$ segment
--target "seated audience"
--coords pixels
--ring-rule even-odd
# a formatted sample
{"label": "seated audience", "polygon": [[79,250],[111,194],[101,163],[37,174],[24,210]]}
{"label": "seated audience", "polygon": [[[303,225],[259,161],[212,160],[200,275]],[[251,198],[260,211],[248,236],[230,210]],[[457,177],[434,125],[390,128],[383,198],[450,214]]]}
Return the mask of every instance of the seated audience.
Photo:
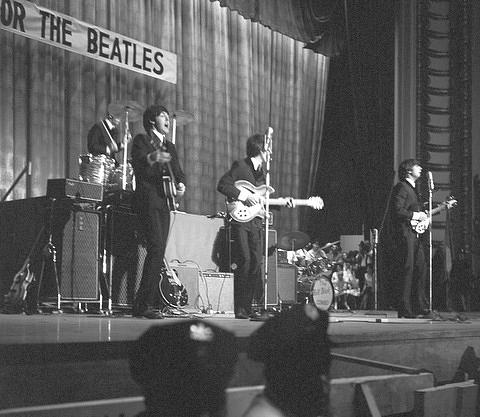
{"label": "seated audience", "polygon": [[189,320],[170,324],[150,327],[136,342],[130,353],[130,368],[132,377],[141,387],[144,394],[146,410],[137,417],[163,416],[168,417],[211,417],[223,416],[225,411],[225,390],[232,375],[238,354],[234,334],[201,320]]}
{"label": "seated audience", "polygon": [[243,417],[320,417],[328,415],[329,395],[330,346],[327,334],[328,322],[328,313],[319,309],[312,304],[294,305],[290,310],[281,312],[279,316],[270,319],[252,335],[248,353],[250,358],[264,363],[265,385],[265,391],[255,397]]}

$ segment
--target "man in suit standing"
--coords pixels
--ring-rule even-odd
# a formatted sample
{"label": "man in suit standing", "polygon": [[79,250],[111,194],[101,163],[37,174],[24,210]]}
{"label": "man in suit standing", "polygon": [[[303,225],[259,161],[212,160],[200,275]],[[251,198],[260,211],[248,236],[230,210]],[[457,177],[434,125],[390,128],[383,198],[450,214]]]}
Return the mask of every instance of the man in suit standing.
{"label": "man in suit standing", "polygon": [[175,145],[166,138],[170,127],[170,119],[168,111],[164,106],[154,104],[148,107],[143,114],[143,125],[146,133],[139,134],[134,137],[131,151],[133,168],[135,173],[137,186],[134,195],[133,206],[138,216],[146,241],[147,254],[145,259],[141,281],[134,301],[133,316],[153,319],[162,318],[162,314],[154,307],[158,305],[159,293],[158,286],[159,280],[164,263],[164,258],[170,224],[170,209],[168,205],[166,192],[162,185],[163,176],[168,176],[173,184],[179,197],[185,193],[185,176],[180,164]]}
{"label": "man in suit standing", "polygon": [[413,318],[420,316],[426,317],[431,316],[425,294],[427,272],[422,235],[415,232],[411,225],[411,220],[428,221],[428,216],[423,210],[423,206],[416,188],[416,181],[420,178],[422,171],[419,161],[412,159],[406,159],[400,163],[398,174],[400,181],[394,186],[392,197],[392,208],[393,222],[395,235],[398,277],[401,278],[398,317]]}
{"label": "man in suit standing", "polygon": [[[252,312],[251,307],[254,295],[259,296],[255,291],[260,292],[262,252],[262,219],[257,217],[247,222],[231,221],[232,257],[232,267],[234,274],[234,301],[235,317],[239,319],[248,319]],[[230,170],[225,173],[218,182],[217,190],[226,196],[229,201],[239,200],[249,207],[261,203],[260,197],[245,190],[240,191],[234,184],[239,180],[245,180],[258,187],[265,184],[265,174],[262,165],[266,160],[266,152],[264,148],[264,135],[256,134],[247,139],[247,157],[234,162]]]}

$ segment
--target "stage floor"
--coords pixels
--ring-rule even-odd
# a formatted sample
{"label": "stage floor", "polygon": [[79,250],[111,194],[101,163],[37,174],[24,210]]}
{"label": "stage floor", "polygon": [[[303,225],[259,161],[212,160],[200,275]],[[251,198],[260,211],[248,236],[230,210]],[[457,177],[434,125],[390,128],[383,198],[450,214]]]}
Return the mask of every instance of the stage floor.
{"label": "stage floor", "polygon": [[[252,332],[261,325],[262,321],[234,319],[233,314],[205,314],[194,312],[183,314],[172,314],[160,320],[151,320],[140,318],[135,318],[128,314],[107,315],[85,312],[87,313],[35,314],[31,315],[21,314],[0,314],[0,347],[7,345],[35,344],[120,342],[136,340],[151,325],[162,325],[180,320],[195,318],[210,321],[234,333],[238,339],[248,338]],[[445,335],[463,333],[480,333],[480,312],[461,313],[440,313],[442,320],[412,319],[398,319],[396,311],[332,311],[330,315],[329,333],[332,341],[337,344],[366,341],[376,339],[406,340],[404,337],[413,338],[439,332]]]}
{"label": "stage floor", "polygon": [[[161,325],[189,318],[176,316],[158,320],[139,319],[126,315],[104,316],[92,313],[64,314],[0,315],[0,392],[4,393],[0,399],[0,408],[121,397],[141,394],[129,375],[128,352],[133,342],[151,325]],[[467,348],[472,347],[477,353],[480,349],[480,313],[465,313],[466,321],[460,321],[455,313],[442,313],[443,321],[431,321],[420,319],[397,319],[394,311],[342,312],[330,313],[329,333],[332,344],[332,352],[402,366],[429,370],[434,374],[436,381],[447,382],[452,379]],[[237,338],[240,351],[240,360],[230,386],[258,385],[263,383],[261,365],[248,359],[246,353],[249,337],[262,323],[261,321],[239,320],[230,315],[212,314],[194,314],[190,316],[206,320],[233,332]],[[331,378],[391,374],[393,372],[373,367],[354,364],[334,359],[331,372]]]}

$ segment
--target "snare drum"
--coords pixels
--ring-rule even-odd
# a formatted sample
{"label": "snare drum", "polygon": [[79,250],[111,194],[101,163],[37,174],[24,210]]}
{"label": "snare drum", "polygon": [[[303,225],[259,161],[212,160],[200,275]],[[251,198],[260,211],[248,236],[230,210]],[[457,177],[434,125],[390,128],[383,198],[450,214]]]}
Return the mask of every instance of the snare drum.
{"label": "snare drum", "polygon": [[84,154],[79,157],[79,163],[80,167],[79,172],[79,179],[82,181],[107,185],[111,172],[115,165],[114,160],[104,155],[100,155]]}
{"label": "snare drum", "polygon": [[311,291],[311,298],[314,304],[321,310],[327,311],[331,307],[334,302],[334,289],[332,284],[328,278],[324,276],[317,276],[312,284]]}

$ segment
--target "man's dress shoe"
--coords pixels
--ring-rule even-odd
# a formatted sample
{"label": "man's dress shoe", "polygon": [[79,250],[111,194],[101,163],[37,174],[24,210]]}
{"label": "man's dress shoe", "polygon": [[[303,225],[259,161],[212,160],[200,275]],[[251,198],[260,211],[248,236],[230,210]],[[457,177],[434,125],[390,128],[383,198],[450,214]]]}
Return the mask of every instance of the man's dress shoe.
{"label": "man's dress shoe", "polygon": [[250,318],[248,313],[247,313],[245,309],[241,308],[239,308],[235,314],[235,318],[238,319],[248,319]]}
{"label": "man's dress shoe", "polygon": [[163,315],[160,311],[152,309],[147,309],[145,310],[137,312],[136,313],[135,311],[133,315],[136,317],[141,317],[149,319],[163,319]]}

